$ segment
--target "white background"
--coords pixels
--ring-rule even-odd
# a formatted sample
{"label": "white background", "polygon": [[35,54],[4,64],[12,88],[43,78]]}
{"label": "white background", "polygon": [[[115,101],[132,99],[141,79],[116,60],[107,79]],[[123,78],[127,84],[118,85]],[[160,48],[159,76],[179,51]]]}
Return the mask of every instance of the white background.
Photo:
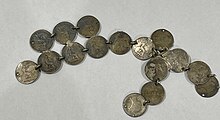
{"label": "white background", "polygon": [[[142,69],[146,61],[141,61],[135,58],[131,52],[121,56],[113,54],[110,50],[103,59],[94,59],[88,56],[83,63],[75,66],[71,66],[64,63],[61,71],[55,74],[50,75],[42,73],[38,81],[30,85],[23,85],[18,82],[14,75],[15,68],[19,62],[27,59],[36,61],[40,54],[31,49],[29,42],[29,38],[32,33],[39,29],[45,29],[52,31],[54,26],[61,21],[71,21],[75,26],[79,18],[85,15],[93,15],[98,18],[102,26],[100,34],[108,39],[112,33],[118,30],[122,30],[126,32],[134,39],[143,36],[150,36],[152,32],[159,28],[165,28],[172,32],[175,39],[174,48],[179,47],[186,50],[193,60],[202,60],[209,64],[213,72],[219,79],[220,63],[220,54],[219,50],[220,40],[220,0],[184,0],[180,1],[174,0],[94,0],[12,0],[0,0],[0,53],[1,57],[0,68],[0,120],[132,120],[133,118],[128,117],[124,112],[122,108],[122,102],[125,96],[132,92],[139,92],[142,86],[147,80],[142,73]],[[154,106],[150,106],[144,115],[135,119],[140,120],[218,120],[220,113],[220,93],[209,99],[202,98],[195,91],[193,84],[186,80],[183,73],[177,74],[171,73],[167,79],[161,83],[164,87],[166,91],[166,99],[160,105]],[[52,49],[60,52],[63,46],[56,42]],[[86,39],[78,36],[76,41],[85,45]]]}

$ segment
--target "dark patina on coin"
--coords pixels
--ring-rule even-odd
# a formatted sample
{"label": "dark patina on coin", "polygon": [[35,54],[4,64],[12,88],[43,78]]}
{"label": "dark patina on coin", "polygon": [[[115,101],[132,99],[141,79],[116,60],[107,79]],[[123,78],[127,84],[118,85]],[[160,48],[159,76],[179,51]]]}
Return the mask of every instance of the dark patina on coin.
{"label": "dark patina on coin", "polygon": [[59,70],[59,69],[61,66],[61,61],[59,60],[61,56],[56,52],[54,51],[45,51],[47,52],[43,52],[39,57],[38,60],[38,64],[42,66],[39,68],[44,72],[50,74],[54,73]]}
{"label": "dark patina on coin", "polygon": [[88,48],[88,52],[89,56],[90,56],[94,58],[100,58],[106,55],[108,51],[108,47],[106,43],[107,41],[104,37],[100,36],[95,36],[91,38],[87,41],[86,46],[87,50]]}
{"label": "dark patina on coin", "polygon": [[79,26],[79,31],[78,29],[79,34],[87,38],[89,38],[93,36],[97,35],[97,32],[98,34],[100,28],[100,24],[98,20],[99,19],[97,19],[93,16],[88,15],[83,17],[78,21],[77,26],[78,28]]}
{"label": "dark patina on coin", "polygon": [[39,52],[42,52],[48,50],[53,46],[54,40],[51,36],[51,33],[46,30],[40,29],[42,30],[38,30],[33,33],[30,38],[30,44],[33,49]]}
{"label": "dark patina on coin", "polygon": [[85,56],[85,52],[83,52],[84,47],[80,44],[76,42],[68,42],[67,45],[66,44],[62,50],[62,56],[63,56],[66,63],[72,65],[76,65],[80,63],[84,60]]}
{"label": "dark patina on coin", "polygon": [[131,48],[131,43],[130,45],[131,41],[131,37],[126,33],[122,31],[117,31],[119,32],[114,32],[116,33],[112,34],[109,40],[110,44],[110,50],[114,53],[118,55],[122,55],[128,52]]}
{"label": "dark patina on coin", "polygon": [[61,22],[57,24],[53,30],[53,32],[55,35],[54,37],[56,41],[64,45],[65,45],[67,41],[73,41],[75,39],[76,33],[77,33],[75,28],[73,24],[69,22]]}

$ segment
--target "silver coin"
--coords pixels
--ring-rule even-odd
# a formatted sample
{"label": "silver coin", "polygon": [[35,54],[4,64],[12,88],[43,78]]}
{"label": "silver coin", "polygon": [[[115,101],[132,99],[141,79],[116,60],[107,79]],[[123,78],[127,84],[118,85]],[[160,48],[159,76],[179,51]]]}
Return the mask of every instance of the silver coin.
{"label": "silver coin", "polygon": [[40,69],[44,72],[48,74],[51,74],[56,72],[60,69],[61,65],[60,57],[61,57],[57,52],[53,51],[47,51],[43,52],[39,57],[38,60],[38,64],[41,65]]}
{"label": "silver coin", "polygon": [[42,30],[38,30],[33,33],[30,38],[30,44],[33,49],[39,52],[42,52],[48,50],[53,46],[54,40],[51,36],[51,33],[46,30],[40,29]]}
{"label": "silver coin", "polygon": [[106,55],[108,51],[108,47],[106,43],[107,41],[104,37],[100,36],[95,36],[93,37],[88,40],[86,44],[86,49],[87,47],[89,56],[93,57],[94,58],[101,58]]}
{"label": "silver coin", "polygon": [[157,57],[150,59],[147,63],[145,67],[145,74],[149,80],[150,79],[152,81],[159,81],[163,80],[168,76],[169,72],[168,70],[168,66],[165,60],[158,56]]}
{"label": "silver coin", "polygon": [[219,83],[217,79],[215,78],[217,77],[209,77],[209,78],[208,82],[204,83],[205,84],[195,85],[196,92],[201,96],[204,97],[211,97],[217,94],[217,93],[219,89]]}
{"label": "silver coin", "polygon": [[209,79],[208,76],[209,75],[211,74],[211,70],[209,66],[205,63],[201,61],[195,61],[191,63],[190,63],[188,67],[190,69],[186,72],[187,74],[187,76],[190,81],[196,85],[200,84],[204,84],[204,83],[208,82]]}
{"label": "silver coin", "polygon": [[179,73],[184,71],[184,69],[188,68],[188,66],[190,62],[190,58],[188,54],[183,49],[177,48],[172,50],[171,50],[167,52],[163,55],[165,60],[168,62],[172,71]]}
{"label": "silver coin", "polygon": [[76,33],[77,33],[75,28],[73,24],[69,22],[61,22],[57,24],[53,30],[53,32],[55,35],[54,37],[56,41],[64,45],[65,45],[67,41],[73,41],[75,39]]}
{"label": "silver coin", "polygon": [[151,39],[147,37],[141,37],[136,40],[137,44],[133,45],[132,48],[132,52],[135,57],[141,60],[146,60],[153,56],[153,48],[155,47],[154,44],[153,44]]}
{"label": "silver coin", "polygon": [[36,69],[37,65],[35,62],[29,60],[25,60],[27,61],[24,61],[18,64],[15,71],[15,75],[18,81],[23,84],[30,84],[36,81],[38,78],[40,74],[40,73],[39,69]]}
{"label": "silver coin", "polygon": [[85,52],[83,52],[84,47],[80,44],[76,42],[68,42],[67,45],[66,44],[62,50],[62,56],[63,56],[66,63],[72,65],[76,65],[80,63],[84,60],[85,56]]}
{"label": "silver coin", "polygon": [[147,106],[145,104],[145,98],[140,94],[136,93],[132,93],[128,95],[127,95],[124,100],[123,103],[123,108],[126,114],[132,117],[138,117],[144,114],[147,108]]}

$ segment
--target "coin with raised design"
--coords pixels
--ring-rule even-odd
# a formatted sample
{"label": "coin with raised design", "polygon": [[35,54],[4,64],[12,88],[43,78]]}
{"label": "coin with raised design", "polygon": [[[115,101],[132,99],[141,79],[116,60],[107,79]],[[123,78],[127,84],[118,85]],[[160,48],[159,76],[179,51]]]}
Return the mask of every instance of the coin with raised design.
{"label": "coin with raised design", "polygon": [[80,44],[76,42],[68,42],[67,45],[64,46],[62,50],[62,56],[63,56],[66,63],[72,65],[76,65],[80,63],[84,60],[85,56],[85,52],[83,52],[84,47]]}
{"label": "coin with raised design", "polygon": [[65,22],[61,22],[56,25],[53,30],[55,40],[61,44],[65,45],[67,41],[73,41],[75,38],[77,31],[76,33],[76,29],[72,23],[64,21]]}
{"label": "coin with raised design", "polygon": [[40,29],[42,30],[38,30],[33,33],[30,38],[30,44],[33,49],[39,52],[42,52],[48,50],[53,46],[54,40],[51,36],[51,33],[46,30]]}
{"label": "coin with raised design", "polygon": [[141,95],[144,96],[145,100],[149,102],[146,104],[151,105],[156,105],[160,103],[164,100],[165,96],[165,91],[163,87],[160,83],[150,82],[146,83],[141,89]]}
{"label": "coin with raised design", "polygon": [[61,64],[60,57],[61,57],[57,52],[53,51],[47,51],[43,52],[39,57],[38,60],[38,64],[41,65],[40,69],[44,72],[48,74],[51,74],[57,72],[61,66]]}
{"label": "coin with raised design", "polygon": [[144,114],[147,108],[146,104],[145,106],[145,102],[146,102],[144,97],[141,94],[137,93],[132,93],[128,95],[127,95],[124,100],[123,103],[123,108],[126,114],[132,117],[138,117]]}
{"label": "coin with raised design", "polygon": [[190,62],[190,58],[186,51],[182,49],[178,48],[171,50],[167,52],[163,55],[165,60],[169,63],[171,70],[178,73],[182,72],[186,69],[187,69]]}
{"label": "coin with raised design", "polygon": [[114,53],[118,55],[122,55],[128,52],[131,48],[131,43],[130,45],[131,41],[131,37],[126,33],[122,31],[117,31],[119,32],[114,32],[116,33],[112,34],[109,40],[110,44],[110,50]]}
{"label": "coin with raised design", "polygon": [[208,82],[209,79],[208,76],[209,75],[211,74],[211,70],[209,66],[205,63],[202,61],[195,61],[191,63],[190,63],[188,67],[189,69],[186,73],[189,80],[196,85],[200,84],[204,84],[204,83]]}
{"label": "coin with raised design", "polygon": [[151,39],[147,37],[141,37],[136,40],[136,42],[138,43],[132,46],[132,52],[135,57],[141,60],[146,60],[153,56],[153,48],[155,47]]}
{"label": "coin with raised design", "polygon": [[93,16],[89,15],[82,17],[77,23],[77,27],[79,27],[78,31],[80,35],[85,36],[83,37],[89,38],[93,36],[97,35],[97,32],[98,34],[100,28],[100,24],[98,20],[98,19]]}
{"label": "coin with raised design", "polygon": [[35,69],[37,68],[37,64],[34,62],[29,60],[25,60],[27,61],[24,61],[18,64],[15,71],[15,75],[18,81],[23,84],[30,84],[36,81],[38,78],[40,74],[40,70],[39,69]]}
{"label": "coin with raised design", "polygon": [[107,41],[104,37],[100,36],[96,36],[92,37],[88,40],[86,44],[86,49],[87,47],[89,56],[93,57],[94,58],[101,58],[106,55],[108,51],[108,47],[106,43]]}

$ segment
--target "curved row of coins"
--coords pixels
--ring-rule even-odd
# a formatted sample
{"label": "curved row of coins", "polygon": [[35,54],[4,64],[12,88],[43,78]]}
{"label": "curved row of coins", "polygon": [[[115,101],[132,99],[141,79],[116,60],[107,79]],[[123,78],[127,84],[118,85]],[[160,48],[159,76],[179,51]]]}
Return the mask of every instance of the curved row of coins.
{"label": "curved row of coins", "polygon": [[[126,54],[131,49],[134,56],[140,60],[148,60],[145,66],[145,75],[150,81],[142,86],[140,93],[132,93],[126,96],[123,102],[123,108],[126,114],[132,117],[137,117],[144,114],[148,105],[158,105],[165,99],[165,91],[163,87],[160,83],[168,77],[170,71],[177,72],[175,73],[185,72],[187,77],[195,86],[196,92],[203,97],[212,97],[218,92],[219,86],[218,81],[207,64],[201,61],[197,61],[191,62],[188,53],[182,49],[178,48],[170,50],[173,46],[174,42],[174,37],[167,29],[158,29],[152,33],[151,37],[141,37],[133,41],[127,33],[122,31],[118,31],[112,34],[108,41],[103,37],[98,35],[100,28],[100,22],[93,16],[88,15],[83,17],[78,21],[76,27],[71,23],[66,21],[58,23],[54,28],[52,33],[44,29],[38,30],[31,35],[30,40],[30,46],[36,51],[41,53],[38,59],[37,63],[29,60],[26,60],[18,64],[15,71],[15,75],[18,81],[23,84],[30,84],[36,81],[40,75],[40,71],[50,74],[56,73],[61,67],[63,59],[67,64],[74,65],[80,64],[84,59],[86,54],[96,59],[104,57],[108,52],[109,48],[114,53],[118,55]],[[53,45],[55,40],[64,46],[62,50],[61,55],[54,51],[50,50]],[[85,47],[74,41],[77,33],[88,39]]]}

